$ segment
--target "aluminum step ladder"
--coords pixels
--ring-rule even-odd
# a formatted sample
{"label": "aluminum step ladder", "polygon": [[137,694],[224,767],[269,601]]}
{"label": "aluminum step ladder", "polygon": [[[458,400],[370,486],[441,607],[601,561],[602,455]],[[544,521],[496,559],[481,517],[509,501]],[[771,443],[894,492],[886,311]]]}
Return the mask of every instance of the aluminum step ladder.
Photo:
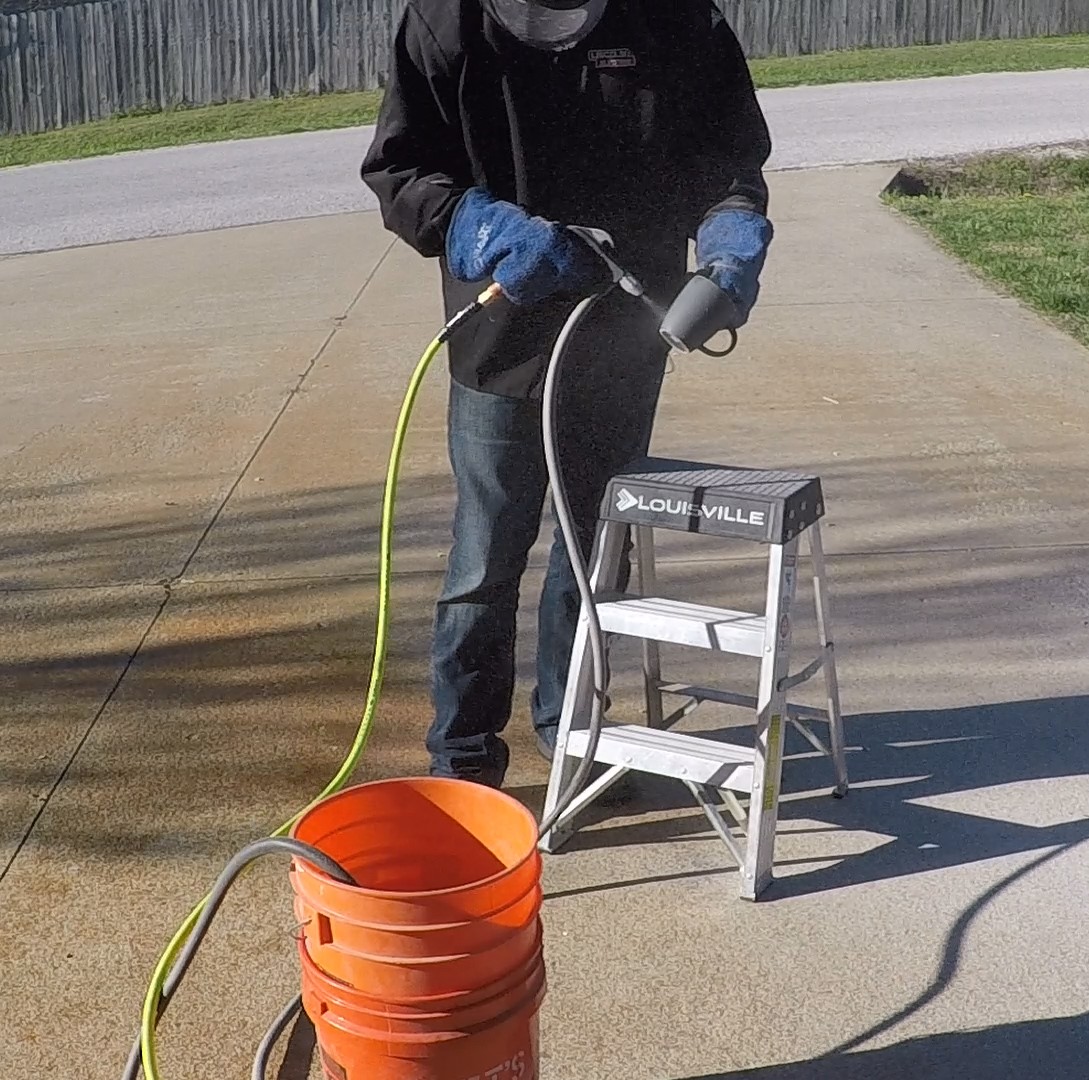
{"label": "aluminum step ladder", "polygon": [[[542,851],[555,852],[577,831],[577,816],[630,769],[684,782],[740,868],[740,897],[754,901],[772,880],[786,718],[812,746],[832,759],[835,797],[847,794],[848,781],[826,576],[819,522],[825,508],[818,477],[789,472],[729,467],[648,457],[611,479],[603,499],[591,575],[596,610],[607,640],[619,636],[642,639],[646,725],[611,724],[606,719],[594,760],[611,767],[586,787],[553,829],[539,840]],[[657,528],[758,542],[768,550],[767,591],[764,615],[667,599],[657,595],[653,535]],[[588,624],[584,608],[576,633],[544,812],[550,813],[586,751],[593,684]],[[664,680],[661,673],[660,642],[760,658],[759,684],[755,696]],[[813,575],[819,654],[796,674],[790,675],[791,611],[796,589],[799,543],[805,537]],[[756,710],[755,737],[752,747],[671,731],[671,727],[707,700]],[[787,693],[823,671],[828,708],[816,709],[788,704]],[[620,592],[625,553],[634,545],[639,595]],[[828,725],[827,746],[809,725],[814,719]],[[666,696],[686,699],[673,713],[665,715]],[[749,796],[746,810],[738,796]]]}

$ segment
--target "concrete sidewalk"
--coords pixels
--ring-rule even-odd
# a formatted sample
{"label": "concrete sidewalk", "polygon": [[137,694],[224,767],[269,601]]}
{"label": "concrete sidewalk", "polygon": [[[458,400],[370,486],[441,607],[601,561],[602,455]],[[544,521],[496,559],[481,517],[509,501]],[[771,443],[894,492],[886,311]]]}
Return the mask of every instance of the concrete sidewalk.
{"label": "concrete sidewalk", "polygon": [[[655,449],[682,457],[817,468],[827,487],[829,547],[853,791],[843,803],[827,798],[827,772],[802,752],[787,763],[778,882],[762,903],[742,904],[727,854],[680,791],[650,783],[622,817],[604,818],[547,867],[550,991],[544,1012],[543,1080],[822,1080],[825,1076],[987,1080],[1019,1074],[1080,1078],[1089,1031],[1089,982],[1077,934],[1089,880],[1089,659],[1085,437],[1089,422],[1089,353],[1009,300],[992,294],[876,199],[889,168],[779,174],[771,179],[778,234],[759,314],[729,361],[679,358],[667,382]],[[379,500],[390,431],[405,379],[440,319],[435,269],[387,238],[376,216],[363,213],[2,260],[0,600],[1,615],[0,906],[3,910],[0,1075],[12,1079],[110,1080],[121,1073],[150,968],[175,927],[236,848],[278,824],[325,783],[347,747],[368,677]],[[297,987],[285,866],[268,864],[242,882],[161,1030],[164,1077],[242,1077],[266,1024]],[[399,523],[395,633],[385,705],[361,778],[421,771],[428,625],[445,552],[450,497],[443,443],[444,379],[437,371],[423,392],[409,450]],[[762,564],[746,551],[696,545],[684,536],[665,544],[662,577],[673,592],[755,604]],[[546,773],[529,744],[524,704],[534,643],[529,622],[519,650],[526,679],[514,724],[512,790],[536,807]],[[294,1033],[280,1080],[307,1077],[311,1048],[304,1027]],[[633,650],[617,670],[619,711],[634,708]],[[670,655],[678,675],[714,677],[701,661]]]}

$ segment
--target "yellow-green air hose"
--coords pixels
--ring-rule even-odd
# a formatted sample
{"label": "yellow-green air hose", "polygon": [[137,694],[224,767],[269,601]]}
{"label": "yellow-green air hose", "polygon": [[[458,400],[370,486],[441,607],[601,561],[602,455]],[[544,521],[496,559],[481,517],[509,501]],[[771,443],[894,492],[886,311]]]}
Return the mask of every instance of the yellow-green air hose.
{"label": "yellow-green air hose", "polygon": [[[121,1080],[136,1080],[142,1068],[146,1080],[160,1080],[156,1050],[156,1027],[184,976],[231,884],[255,859],[271,853],[287,854],[344,883],[353,884],[351,876],[325,853],[288,836],[295,823],[317,803],[343,788],[357,766],[369,739],[382,688],[389,631],[394,515],[401,462],[410,419],[422,383],[437,353],[459,327],[503,294],[495,283],[449,320],[427,347],[411,375],[396,424],[388,464],[381,512],[377,625],[369,686],[359,725],[346,759],[324,789],[304,808],[267,837],[250,844],[232,858],[211,889],[180,926],[157,963],[143,1003],[139,1034],[133,1046]],[[588,626],[594,691],[587,728],[587,744],[578,767],[550,813],[539,825],[539,836],[548,833],[567,813],[593,768],[602,724],[607,677],[605,659],[606,643],[596,612],[589,568],[580,547],[562,473],[556,407],[561,373],[570,341],[603,293],[586,296],[571,312],[555,342],[546,372],[542,406],[543,449],[555,510]],[[251,1076],[263,1080],[272,1047],[302,1006],[298,996],[279,1015],[262,1040]],[[662,314],[646,296],[642,286],[604,253],[593,230],[573,230],[607,263],[616,285],[652,306],[658,319]]]}
{"label": "yellow-green air hose", "polygon": [[[372,729],[383,682],[390,621],[390,595],[395,506],[401,462],[410,419],[420,388],[434,358],[457,328],[500,295],[498,287],[492,286],[478,297],[476,301],[451,318],[423,353],[409,381],[396,424],[388,464],[381,512],[377,622],[370,680],[362,715],[349,752],[337,772],[315,799],[272,833],[270,837],[285,837],[300,817],[316,803],[340,790],[344,786],[359,763]],[[139,1040],[139,1059],[146,1080],[160,1080],[156,1048],[156,1026],[170,995],[164,995],[164,988],[178,958],[211,897],[209,892],[190,913],[174,935],[155,967],[143,1004]],[[137,1058],[134,1054],[129,1063],[135,1066]]]}
{"label": "yellow-green air hose", "polygon": [[[310,863],[336,880],[352,883],[351,876],[322,851],[287,836],[296,822],[315,804],[342,789],[354,771],[367,745],[381,693],[389,633],[394,515],[401,461],[412,412],[422,383],[436,355],[457,329],[502,294],[495,284],[450,320],[426,348],[411,376],[396,423],[387,470],[381,513],[377,623],[370,681],[362,714],[351,748],[338,771],[316,798],[270,835],[247,846],[233,857],[210,890],[177,930],[156,965],[142,1006],[140,1027],[121,1080],[136,1080],[142,1068],[146,1080],[161,1080],[157,1062],[156,1027],[185,974],[231,884],[257,858],[278,852]],[[560,373],[569,342],[601,294],[587,297],[572,311],[556,341],[547,369],[543,407],[544,451],[556,512],[589,625],[594,691],[588,727],[588,742],[583,758],[553,810],[538,828],[543,835],[563,817],[589,776],[602,724],[606,681],[605,642],[596,616],[588,568],[580,550],[560,468],[555,406]],[[298,996],[281,1013],[266,1034],[254,1063],[253,1076],[264,1080],[267,1061],[275,1042],[302,1005]]]}

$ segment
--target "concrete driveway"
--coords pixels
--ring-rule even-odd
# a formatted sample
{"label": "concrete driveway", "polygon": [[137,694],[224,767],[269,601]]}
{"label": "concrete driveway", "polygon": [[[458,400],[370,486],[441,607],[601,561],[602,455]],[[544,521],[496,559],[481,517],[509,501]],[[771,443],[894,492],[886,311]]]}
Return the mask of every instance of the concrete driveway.
{"label": "concrete driveway", "polygon": [[[777,885],[755,906],[738,901],[729,857],[680,789],[648,783],[621,816],[604,816],[546,870],[550,991],[544,1011],[543,1080],[823,1080],[825,1076],[993,1080],[1011,1075],[1081,1077],[1089,1032],[1086,957],[1078,935],[1089,878],[1089,600],[1085,443],[1089,419],[1089,353],[1009,300],[993,294],[877,201],[887,167],[774,175],[778,235],[760,311],[730,360],[678,359],[668,380],[655,448],[678,457],[818,469],[827,488],[829,546],[853,790],[843,803],[829,799],[827,773],[797,746],[787,764]],[[235,849],[279,823],[327,781],[347,746],[366,683],[374,610],[375,532],[388,438],[405,377],[440,319],[434,268],[388,240],[375,215],[356,213],[2,260],[0,600],[3,609],[0,767],[1,1075],[12,1080],[110,1080],[120,1074],[151,967],[174,928]],[[164,1077],[242,1077],[266,1023],[297,987],[285,866],[270,863],[242,882],[161,1030]],[[450,494],[443,451],[443,376],[437,371],[424,389],[410,445],[399,523],[395,629],[388,692],[361,778],[422,770],[427,630],[445,550]],[[664,544],[663,580],[676,594],[755,604],[762,564],[751,552],[679,539]],[[546,774],[529,741],[523,694],[515,724],[512,790],[536,807]],[[754,672],[670,654],[677,675],[748,681]],[[304,1026],[294,1032],[281,1080],[307,1076],[311,1046]],[[633,655],[620,656],[618,709],[634,708]],[[520,653],[527,678],[534,640],[529,622]]]}

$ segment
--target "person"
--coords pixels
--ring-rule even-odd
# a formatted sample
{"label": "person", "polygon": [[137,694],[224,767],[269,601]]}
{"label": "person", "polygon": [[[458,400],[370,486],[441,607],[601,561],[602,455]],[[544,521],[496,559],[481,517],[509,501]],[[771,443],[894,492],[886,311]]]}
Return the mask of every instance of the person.
{"label": "person", "polygon": [[[738,39],[710,0],[410,0],[395,32],[382,108],[360,173],[377,198],[385,226],[423,256],[438,259],[447,318],[473,300],[487,279],[501,286],[501,298],[449,342],[448,449],[456,490],[452,545],[435,614],[431,662],[434,717],[426,738],[431,773],[501,786],[510,760],[503,733],[510,720],[515,679],[516,619],[522,580],[539,531],[548,485],[542,447],[540,394],[552,343],[577,300],[610,282],[603,262],[566,225],[604,229],[613,240],[615,257],[661,302],[671,300],[687,281],[689,242],[694,239],[697,269],[711,278],[734,304],[733,328],[744,325],[758,296],[762,269],[773,234],[763,170],[770,152],[770,137]],[[594,540],[599,503],[609,476],[648,451],[668,351],[646,306],[614,288],[598,303],[572,343],[558,403],[560,457],[580,542],[588,558]],[[530,710],[540,752],[552,756],[580,603],[568,557],[557,528],[539,598],[536,679]]]}

